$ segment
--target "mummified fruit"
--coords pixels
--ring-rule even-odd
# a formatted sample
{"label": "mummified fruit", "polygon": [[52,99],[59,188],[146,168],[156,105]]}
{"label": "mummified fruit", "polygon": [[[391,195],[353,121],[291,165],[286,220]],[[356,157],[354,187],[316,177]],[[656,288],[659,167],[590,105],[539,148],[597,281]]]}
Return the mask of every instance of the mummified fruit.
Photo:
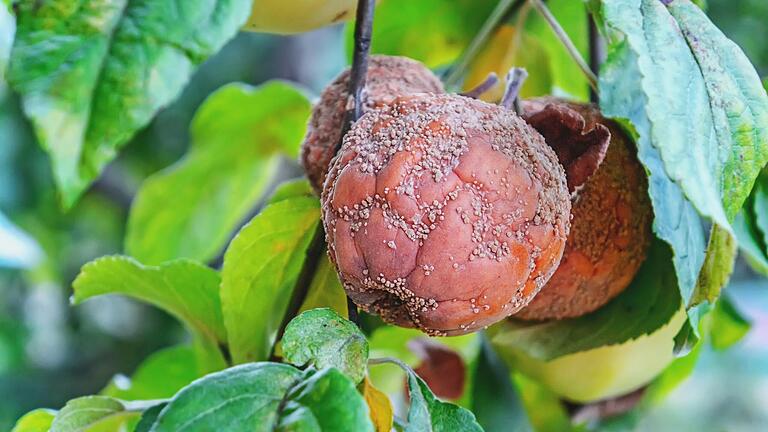
{"label": "mummified fruit", "polygon": [[[602,117],[598,109],[592,105],[569,103],[554,99],[537,99],[524,103],[525,117],[545,138],[548,144],[554,148],[565,168],[573,195],[571,228],[560,267],[532,302],[518,313],[514,317],[538,320],[576,317],[596,310],[624,290],[632,280],[644,259],[651,239],[652,208],[649,200],[645,173],[634,152],[633,144],[615,124]],[[606,139],[607,151],[602,147],[601,139]]]}
{"label": "mummified fruit", "polygon": [[349,20],[355,16],[357,0],[254,0],[251,15],[243,28],[252,31],[286,34],[302,32]]}
{"label": "mummified fruit", "polygon": [[[323,92],[313,111],[302,148],[301,162],[315,190],[319,193],[322,189],[329,165],[341,137],[342,124],[349,106],[348,94],[349,78],[349,70],[346,70],[337,77]],[[371,56],[366,77],[366,86],[363,94],[364,111],[392,102],[398,96],[420,93],[443,93],[442,82],[428,69],[420,63],[404,57],[382,56]]]}
{"label": "mummified fruit", "polygon": [[456,95],[424,95],[402,96],[390,104],[367,112],[349,131],[338,156],[334,159],[322,194],[323,216],[329,252],[349,297],[364,310],[381,315],[384,320],[401,326],[416,327],[431,335],[455,335],[471,332],[498,321],[524,307],[547,281],[560,261],[569,227],[570,201],[563,169],[542,136],[514,113],[498,106]]}

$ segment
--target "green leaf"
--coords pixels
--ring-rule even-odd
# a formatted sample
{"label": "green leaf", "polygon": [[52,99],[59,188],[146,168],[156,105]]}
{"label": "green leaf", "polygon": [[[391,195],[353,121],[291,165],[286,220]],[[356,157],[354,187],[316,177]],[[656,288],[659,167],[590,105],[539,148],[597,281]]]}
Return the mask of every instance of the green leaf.
{"label": "green leaf", "polygon": [[[680,185],[686,196],[702,215],[730,231],[730,222],[744,202],[759,171],[768,160],[768,98],[753,67],[740,49],[723,35],[706,17],[700,9],[686,0],[671,1],[667,4],[654,0],[605,0],[602,5],[607,27],[622,35],[612,39],[613,50],[619,43],[634,56],[633,67],[640,71],[640,78],[633,86],[642,91],[644,104],[641,110],[632,112],[609,103],[613,115],[629,119],[635,126],[642,139],[659,151],[669,177]],[[601,97],[604,91],[611,92],[616,84],[613,77],[601,80]]]}
{"label": "green leaf", "polygon": [[410,405],[408,413],[408,424],[404,432],[417,432],[428,431],[441,432],[464,431],[475,431],[482,432],[483,428],[479,425],[471,411],[450,403],[443,402],[436,398],[425,382],[409,367],[403,363],[398,363],[407,373],[407,384],[410,400]]}
{"label": "green leaf", "polygon": [[343,318],[348,318],[347,297],[336,272],[335,268],[328,258],[327,254],[323,254],[318,265],[305,300],[301,307],[299,312],[303,312],[312,309],[326,307],[334,310],[337,314]]}
{"label": "green leaf", "polygon": [[[419,61],[431,68],[445,66],[454,61],[471,41],[495,6],[496,1],[488,0],[454,0],[450,1],[440,0],[387,0],[380,3],[376,9],[371,46],[371,53],[378,54],[397,55],[410,57]],[[352,53],[353,37],[353,25],[347,25],[347,52]]]}
{"label": "green leaf", "polygon": [[62,0],[38,2],[18,2],[18,28],[9,69],[9,81],[21,96],[25,113],[31,119],[39,142],[51,155],[56,180],[65,206],[71,206],[103,168],[136,131],[146,125],[158,110],[173,101],[180,93],[196,66],[221,48],[248,18],[251,2],[247,0],[213,0],[183,3],[155,0],[87,1]]}
{"label": "green leaf", "polygon": [[160,266],[146,266],[129,257],[121,256],[107,256],[95,260],[85,265],[73,283],[74,292],[73,303],[78,304],[92,297],[107,294],[121,294],[150,303],[168,312],[184,323],[196,334],[210,342],[226,342],[226,336],[219,297],[219,288],[220,278],[217,272],[200,264],[187,260],[178,260],[166,263]]}
{"label": "green leaf", "polygon": [[196,357],[196,353],[192,346],[180,345],[155,352],[144,360],[129,379],[123,376],[114,378],[100,394],[124,400],[142,400],[170,398],[181,389],[202,375]]}
{"label": "green leaf", "polygon": [[310,197],[315,195],[307,179],[305,178],[299,178],[284,182],[277,186],[274,192],[268,200],[268,204],[273,204],[288,198],[303,196]]}
{"label": "green leaf", "polygon": [[718,301],[713,310],[710,327],[710,331],[712,346],[718,350],[724,350],[732,346],[738,342],[747,334],[750,329],[751,325],[750,321],[745,317],[740,312],[727,296],[722,296]]}
{"label": "green leaf", "polygon": [[486,432],[517,431],[531,431],[532,427],[529,421],[519,393],[511,381],[511,374],[504,363],[493,350],[486,337],[482,340],[480,355],[475,365],[474,382],[472,393],[472,411],[475,415],[478,422]]}
{"label": "green leaf", "polygon": [[768,252],[768,248],[764,245],[768,245],[768,171],[758,178],[758,181],[753,192],[753,203],[752,212],[750,216],[754,215],[753,219],[758,234],[762,236],[759,240],[762,247],[764,257]]}
{"label": "green leaf", "polygon": [[196,113],[191,126],[192,145],[185,158],[174,165],[148,178],[141,187],[134,201],[129,218],[125,243],[127,253],[147,264],[156,264],[172,259],[185,257],[205,262],[215,257],[227,243],[232,232],[254,207],[264,193],[278,166],[280,153],[296,159],[311,108],[305,94],[286,82],[273,81],[257,87],[240,84],[228,84],[209,96]]}
{"label": "green leaf", "polygon": [[676,286],[675,274],[671,264],[671,254],[667,245],[656,239],[650,247],[648,256],[629,287],[609,303],[597,310],[581,317],[554,321],[532,322],[513,320],[506,320],[490,328],[491,340],[495,346],[515,348],[534,358],[547,361],[569,354],[584,351],[603,346],[619,344],[653,332],[668,323],[680,308],[680,298]]}
{"label": "green leaf", "polygon": [[133,418],[139,417],[136,411],[129,411],[123,403],[116,399],[104,396],[86,396],[71,400],[57,413],[50,428],[50,432],[63,432],[98,431],[105,430],[104,425],[120,425]]}
{"label": "green leaf", "polygon": [[356,324],[343,318],[331,309],[323,308],[306,311],[296,317],[287,325],[282,341],[283,356],[288,362],[300,367],[311,365],[318,369],[323,369],[329,367],[335,367],[352,379],[355,383],[359,383],[366,376],[369,346],[367,340]]}
{"label": "green leaf", "polygon": [[45,409],[36,409],[26,414],[19,419],[11,432],[48,432],[56,414],[56,411]]}
{"label": "green leaf", "polygon": [[225,254],[222,273],[221,296],[224,318],[233,360],[237,363],[266,359],[274,342],[275,335],[285,313],[297,278],[305,258],[307,248],[319,221],[319,203],[317,198],[297,197],[284,200],[268,206],[245,226],[232,241]]}
{"label": "green leaf", "polygon": [[133,432],[149,432],[159,416],[159,415],[168,403],[162,403],[157,405],[146,410],[142,415],[139,422]]}
{"label": "green leaf", "polygon": [[11,5],[9,0],[2,0],[0,3],[0,86],[4,85],[5,77],[5,71],[8,59],[11,53],[11,49],[16,29],[16,23],[15,18],[11,9]]}
{"label": "green leaf", "polygon": [[303,372],[289,365],[270,363],[253,363],[237,366],[205,377],[191,384],[176,395],[161,413],[154,427],[154,432],[173,431],[207,431],[211,430],[244,431],[344,431],[357,432],[374,431],[364,399],[349,379],[335,368],[318,371],[311,369]]}

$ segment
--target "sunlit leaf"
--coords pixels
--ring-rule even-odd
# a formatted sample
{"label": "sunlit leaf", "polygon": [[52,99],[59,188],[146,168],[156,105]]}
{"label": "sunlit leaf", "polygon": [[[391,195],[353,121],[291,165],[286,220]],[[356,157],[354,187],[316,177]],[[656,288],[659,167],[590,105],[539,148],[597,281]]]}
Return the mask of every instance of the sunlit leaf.
{"label": "sunlit leaf", "polygon": [[287,307],[297,278],[306,256],[306,251],[319,219],[319,201],[314,197],[297,197],[284,200],[268,206],[245,226],[232,241],[225,254],[222,272],[221,297],[230,350],[235,363],[265,360],[268,356],[277,331]]}
{"label": "sunlit leaf", "polygon": [[373,430],[366,403],[351,381],[335,368],[318,371],[311,369],[303,372],[289,365],[273,363],[254,363],[237,366],[205,377],[193,383],[178,393],[162,411],[153,428],[154,432],[225,430],[235,432],[244,431],[281,431],[364,432]]}
{"label": "sunlit leaf", "polygon": [[48,432],[54,419],[56,412],[52,410],[44,409],[36,409],[22,416],[16,423],[13,430],[10,432]]}
{"label": "sunlit leaf", "polygon": [[114,398],[103,396],[86,396],[71,400],[57,413],[50,427],[50,432],[90,432],[114,430],[118,430],[119,426],[127,422],[138,419],[139,412],[128,409],[125,404]]}
{"label": "sunlit leaf", "polygon": [[329,367],[335,367],[348,376],[357,384],[366,376],[368,353],[368,342],[357,325],[343,318],[331,309],[323,308],[309,310],[297,316],[287,325],[282,341],[282,351],[285,360],[297,366],[311,365],[318,369],[323,369]]}
{"label": "sunlit leaf", "polygon": [[152,176],[145,181],[134,200],[129,218],[125,244],[127,253],[148,264],[156,264],[172,259],[186,257],[205,262],[217,255],[229,239],[232,233],[253,208],[261,197],[278,166],[280,153],[296,159],[310,111],[310,104],[304,94],[288,83],[273,81],[258,87],[236,84],[227,85],[210,96],[197,111],[191,127],[192,145],[186,157],[176,164]]}
{"label": "sunlit leaf", "polygon": [[39,142],[51,155],[55,177],[65,206],[71,206],[103,168],[135,132],[149,122],[158,110],[177,97],[197,65],[221,48],[237,31],[248,17],[251,2],[247,0],[211,0],[179,3],[160,0],[87,1],[62,0],[53,2],[24,1],[18,3],[18,27],[8,74],[10,82],[21,97],[25,113],[31,119]]}
{"label": "sunlit leaf", "polygon": [[188,260],[171,261],[160,266],[145,266],[130,257],[120,256],[107,256],[95,260],[85,265],[73,283],[74,295],[72,301],[76,304],[95,296],[107,294],[123,294],[150,303],[170,313],[186,324],[195,333],[208,340],[222,342],[227,341],[219,296],[219,288],[220,278],[217,272],[207,267]]}

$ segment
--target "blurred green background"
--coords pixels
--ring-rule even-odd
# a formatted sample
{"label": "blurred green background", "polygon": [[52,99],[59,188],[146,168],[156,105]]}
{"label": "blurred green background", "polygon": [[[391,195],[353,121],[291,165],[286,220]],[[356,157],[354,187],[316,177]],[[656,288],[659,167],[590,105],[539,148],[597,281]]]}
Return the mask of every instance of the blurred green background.
{"label": "blurred green background", "polygon": [[[345,66],[343,28],[335,27],[287,38],[243,32],[199,69],[180,98],[158,115],[152,123],[137,135],[73,211],[63,214],[56,201],[47,157],[33,140],[29,126],[21,114],[17,98],[0,84],[0,211],[36,239],[45,255],[42,264],[26,271],[0,268],[0,430],[8,430],[21,414],[36,407],[60,407],[71,397],[98,392],[116,373],[130,374],[141,360],[154,351],[182,340],[186,335],[176,321],[158,310],[120,297],[97,298],[75,308],[69,306],[70,284],[82,264],[96,257],[121,252],[127,212],[133,196],[144,177],[177,161],[185,153],[189,140],[188,126],[194,112],[206,96],[223,84],[238,81],[256,84],[275,77],[300,83],[315,94]],[[726,352],[704,351],[693,375],[639,423],[642,430],[750,431],[763,430],[768,423],[768,284],[740,262],[727,293],[752,324],[752,331],[740,343]],[[708,13],[716,24],[745,50],[762,76],[768,76],[768,0],[708,0]],[[284,161],[282,178],[301,175],[295,161]]]}

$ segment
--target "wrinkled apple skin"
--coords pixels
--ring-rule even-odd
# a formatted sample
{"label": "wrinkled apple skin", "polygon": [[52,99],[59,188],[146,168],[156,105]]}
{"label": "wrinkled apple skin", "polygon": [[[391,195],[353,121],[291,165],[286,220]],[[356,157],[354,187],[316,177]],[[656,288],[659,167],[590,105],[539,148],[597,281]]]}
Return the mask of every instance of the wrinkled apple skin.
{"label": "wrinkled apple skin", "polygon": [[392,103],[367,112],[345,136],[343,146],[331,165],[321,198],[329,255],[350,298],[364,310],[380,315],[385,320],[400,326],[415,327],[431,335],[456,335],[472,332],[494,323],[519,310],[532,299],[558,266],[569,228],[570,202],[564,171],[555,154],[538,133],[511,110],[457,95],[424,94],[400,97]]}
{"label": "wrinkled apple skin", "polygon": [[355,17],[357,0],[253,0],[252,13],[244,27],[245,30],[282,34],[298,33],[312,30],[329,25],[343,22]]}
{"label": "wrinkled apple skin", "polygon": [[[301,147],[301,162],[314,190],[320,195],[334,153],[341,139],[342,128],[350,101],[348,91],[350,70],[346,69],[324,89],[319,100],[315,105],[308,126],[307,133]],[[397,97],[420,93],[443,93],[442,83],[429,69],[417,61],[404,57],[376,55],[370,58],[366,78],[366,85],[362,95],[364,112],[391,102]]]}
{"label": "wrinkled apple skin", "polygon": [[681,328],[686,318],[685,310],[681,308],[667,324],[652,333],[621,344],[601,347],[560,357],[549,361],[536,359],[513,347],[494,344],[498,353],[512,368],[536,380],[556,394],[567,400],[580,403],[587,403],[623,395],[640,388],[647,384],[663,371],[674,359],[673,351],[674,338]]}

